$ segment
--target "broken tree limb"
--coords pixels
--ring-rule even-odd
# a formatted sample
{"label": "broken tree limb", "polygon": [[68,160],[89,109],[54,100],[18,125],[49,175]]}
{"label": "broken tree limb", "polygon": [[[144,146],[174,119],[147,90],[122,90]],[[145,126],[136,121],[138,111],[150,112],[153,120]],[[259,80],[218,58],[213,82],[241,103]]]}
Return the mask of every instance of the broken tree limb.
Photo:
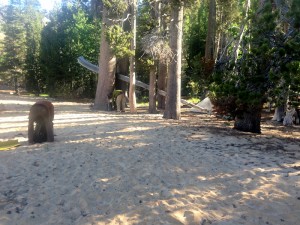
{"label": "broken tree limb", "polygon": [[[181,99],[181,103],[185,105],[187,105],[191,107],[206,111],[207,111],[207,109],[200,107],[189,102],[183,99]],[[137,80],[136,83],[136,85],[143,88],[147,90],[149,90],[149,85],[146,84],[142,82]],[[117,77],[119,79],[126,82],[129,82],[129,77],[124,75],[118,74]],[[157,90],[158,94],[159,94],[163,96],[165,96],[168,94],[164,91],[159,89]]]}
{"label": "broken tree limb", "polygon": [[98,74],[99,71],[99,67],[98,66],[93,64],[88,61],[89,60],[84,59],[84,57],[80,56],[77,60],[79,64],[91,71]]}
{"label": "broken tree limb", "polygon": [[[99,68],[98,66],[91,63],[88,60],[84,59],[85,58],[81,56],[77,59],[79,64],[91,71],[98,74]],[[207,112],[208,110],[206,109],[191,103],[183,99],[181,99],[181,103],[184,105],[187,105],[193,108],[196,108],[203,111]],[[117,79],[124,81],[128,83],[130,82],[130,78],[127,76],[119,74],[117,74]],[[149,90],[149,85],[146,84],[140,81],[136,80],[136,86],[137,86],[141,87],[147,90]],[[168,94],[165,91],[157,89],[159,90],[157,90],[158,94],[165,96]]]}

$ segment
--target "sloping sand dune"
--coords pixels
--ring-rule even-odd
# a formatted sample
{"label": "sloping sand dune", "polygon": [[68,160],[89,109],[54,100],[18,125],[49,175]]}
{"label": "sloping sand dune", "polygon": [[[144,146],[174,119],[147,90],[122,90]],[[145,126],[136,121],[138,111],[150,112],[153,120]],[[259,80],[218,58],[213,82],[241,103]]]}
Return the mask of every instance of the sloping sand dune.
{"label": "sloping sand dune", "polygon": [[269,133],[274,128],[269,124],[264,125],[263,135],[244,134],[233,131],[223,123],[218,127],[214,116],[199,114],[184,115],[182,121],[164,120],[160,114],[153,115],[142,112],[138,114],[90,111],[89,104],[53,101],[55,108],[55,118],[54,122],[55,142],[31,145],[27,145],[27,125],[29,108],[38,98],[23,97],[0,94],[2,106],[0,113],[0,141],[18,139],[22,146],[6,151],[0,151],[0,225],[51,225],[132,224],[159,225],[193,224],[202,225],[212,224],[225,225],[251,224],[296,225],[300,220],[300,148],[299,129],[289,131],[293,138],[288,138],[275,132]]}

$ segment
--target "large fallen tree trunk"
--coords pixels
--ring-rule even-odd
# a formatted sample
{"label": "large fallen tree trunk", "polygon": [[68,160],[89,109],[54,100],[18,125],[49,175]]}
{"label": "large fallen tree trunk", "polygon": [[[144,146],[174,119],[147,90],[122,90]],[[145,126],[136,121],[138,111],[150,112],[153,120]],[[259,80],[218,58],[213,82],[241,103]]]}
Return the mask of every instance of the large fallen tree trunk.
{"label": "large fallen tree trunk", "polygon": [[[87,60],[83,58],[85,57],[80,56],[78,59],[78,63],[82,65],[82,66],[95,73],[98,73],[99,69],[99,67],[98,66],[91,63]],[[202,110],[206,112],[209,111],[206,109],[191,103],[183,99],[181,99],[181,103],[184,105],[188,105],[188,106]],[[149,85],[146,84],[140,81],[136,80],[136,86],[138,86],[143,88],[147,90],[149,90]],[[119,74],[117,74],[117,78],[128,83],[130,82],[130,78],[127,76]],[[159,90],[157,90],[158,94],[159,94],[163,96],[166,96],[167,93],[165,91],[157,89]]]}

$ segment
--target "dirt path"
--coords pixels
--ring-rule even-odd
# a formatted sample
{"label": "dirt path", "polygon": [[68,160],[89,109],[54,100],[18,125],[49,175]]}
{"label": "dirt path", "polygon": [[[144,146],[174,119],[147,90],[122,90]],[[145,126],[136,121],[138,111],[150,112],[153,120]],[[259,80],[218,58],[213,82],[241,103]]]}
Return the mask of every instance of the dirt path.
{"label": "dirt path", "polygon": [[0,113],[0,141],[15,138],[19,140],[21,146],[8,151],[0,151],[0,225],[7,225],[49,225],[127,224],[172,225],[180,224],[215,225],[260,224],[287,225],[298,224],[300,220],[300,185],[299,128],[287,128],[268,122],[263,123],[263,135],[244,134],[230,129],[230,122],[219,120],[211,115],[184,113],[182,121],[171,121],[163,120],[160,115],[151,115],[143,112],[136,114],[105,113],[89,110],[89,104],[54,101],[55,111],[55,143],[27,145],[27,125],[29,108],[35,102],[36,98],[0,94],[2,109]]}

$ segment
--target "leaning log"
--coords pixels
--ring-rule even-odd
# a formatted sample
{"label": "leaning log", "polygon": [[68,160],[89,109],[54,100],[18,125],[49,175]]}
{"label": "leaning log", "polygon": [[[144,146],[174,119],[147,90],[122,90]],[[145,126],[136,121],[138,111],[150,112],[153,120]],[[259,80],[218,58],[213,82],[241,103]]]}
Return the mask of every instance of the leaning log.
{"label": "leaning log", "polygon": [[80,56],[77,60],[79,64],[91,71],[98,74],[99,72],[99,68],[98,66],[93,64],[88,61],[89,60],[84,59],[84,57]]}
{"label": "leaning log", "polygon": [[[78,63],[82,65],[82,66],[95,73],[98,73],[99,69],[99,67],[98,66],[91,63],[87,60],[83,58],[85,57],[80,56],[77,60],[78,60]],[[196,109],[202,110],[206,112],[209,111],[206,109],[191,103],[183,99],[181,99],[181,102],[183,105],[187,105],[193,108],[198,108]],[[127,76],[119,74],[117,74],[117,79],[130,83],[130,78]],[[137,80],[136,81],[136,86],[142,87],[143,88],[147,90],[149,90],[149,85]],[[159,89],[157,91],[159,95],[165,96],[168,94],[164,91]]]}

